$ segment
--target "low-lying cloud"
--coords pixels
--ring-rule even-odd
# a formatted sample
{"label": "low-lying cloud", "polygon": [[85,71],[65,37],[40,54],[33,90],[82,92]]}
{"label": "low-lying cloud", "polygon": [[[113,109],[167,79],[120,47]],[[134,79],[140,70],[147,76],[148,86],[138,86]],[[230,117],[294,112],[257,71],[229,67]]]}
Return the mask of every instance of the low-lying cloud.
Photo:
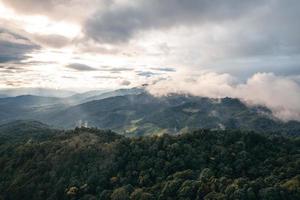
{"label": "low-lying cloud", "polygon": [[291,78],[282,76],[277,76],[272,73],[257,73],[251,77],[244,83],[240,83],[236,81],[236,78],[228,74],[205,73],[198,76],[192,76],[187,79],[182,78],[182,76],[175,76],[171,79],[160,81],[153,85],[148,86],[149,92],[155,95],[167,95],[170,93],[185,93],[198,96],[202,96],[214,98],[220,98],[227,97],[238,98],[250,105],[264,105],[271,109],[274,115],[275,116],[283,120],[300,120],[300,87],[299,83]]}

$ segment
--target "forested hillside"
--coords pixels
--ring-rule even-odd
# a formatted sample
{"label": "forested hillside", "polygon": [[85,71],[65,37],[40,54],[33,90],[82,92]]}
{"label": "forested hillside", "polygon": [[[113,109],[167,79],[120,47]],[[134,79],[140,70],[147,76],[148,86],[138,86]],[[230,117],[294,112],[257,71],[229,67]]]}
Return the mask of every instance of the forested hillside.
{"label": "forested hillside", "polygon": [[118,96],[88,102],[62,110],[49,117],[46,122],[62,128],[73,128],[78,120],[88,121],[89,126],[101,128],[109,128],[121,134],[133,136],[147,135],[167,133],[173,134],[201,128],[210,129],[234,129],[251,130],[261,132],[265,131],[282,132],[289,134],[298,134],[300,131],[300,122],[294,121],[284,122],[274,117],[271,110],[263,106],[249,106],[240,100],[232,98],[226,98],[216,99],[186,95],[172,94],[168,96],[156,97],[148,93],[141,93],[143,94]]}
{"label": "forested hillside", "polygon": [[53,126],[57,128],[72,129],[82,122],[87,122],[89,127],[95,127],[103,129],[110,129],[127,136],[158,135],[165,133],[174,134],[191,131],[197,129],[217,129],[221,130],[226,129],[249,130],[261,132],[279,132],[291,135],[300,133],[300,121],[283,121],[275,117],[270,109],[261,105],[248,105],[240,99],[228,98],[221,98],[217,99],[187,95],[173,94],[159,97],[151,95],[141,88],[133,88],[107,92],[99,95],[91,96],[94,92],[86,94],[72,96],[68,98],[60,98],[32,96],[31,95],[5,98],[0,99],[0,124],[7,123],[16,120],[36,120]]}
{"label": "forested hillside", "polygon": [[[7,128],[0,129],[0,137],[6,138],[0,145],[0,199],[8,200],[69,199],[147,200],[154,199],[166,200],[173,199],[189,200],[196,199],[248,199],[300,199],[300,138],[275,135],[263,135],[251,132],[231,131],[218,131],[200,130],[174,136],[169,135],[128,138],[109,131],[95,129],[79,128],[69,131],[52,130],[40,125],[35,124],[32,130],[35,134],[29,131],[20,133],[21,129],[9,129],[11,138],[7,137]],[[18,135],[18,141],[12,139],[14,135]],[[30,123],[25,126],[30,129]]]}

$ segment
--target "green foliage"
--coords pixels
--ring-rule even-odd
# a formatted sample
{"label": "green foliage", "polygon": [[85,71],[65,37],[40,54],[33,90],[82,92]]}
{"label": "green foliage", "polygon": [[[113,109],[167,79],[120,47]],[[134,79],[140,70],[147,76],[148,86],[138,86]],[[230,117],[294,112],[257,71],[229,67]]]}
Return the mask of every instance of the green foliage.
{"label": "green foliage", "polygon": [[[11,200],[67,199],[142,200],[151,200],[158,199],[162,200],[177,199],[183,200],[242,199],[248,200],[261,199],[300,199],[300,145],[298,137],[267,136],[250,132],[232,131],[217,131],[201,130],[174,136],[169,135],[128,138],[118,135],[113,132],[94,129],[80,128],[70,131],[56,131],[42,127],[21,134],[17,129],[10,129],[11,133],[4,142],[0,142],[0,199]],[[14,135],[18,135],[18,140],[14,140]],[[4,135],[0,131],[0,137]]]}

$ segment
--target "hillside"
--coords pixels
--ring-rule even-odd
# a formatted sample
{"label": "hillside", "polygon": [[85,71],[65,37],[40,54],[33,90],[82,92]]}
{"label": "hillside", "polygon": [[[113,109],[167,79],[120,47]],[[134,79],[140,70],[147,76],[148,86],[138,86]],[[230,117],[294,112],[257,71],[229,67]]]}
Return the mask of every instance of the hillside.
{"label": "hillside", "polygon": [[103,94],[96,95],[85,97],[81,103],[92,101],[99,100],[107,98],[119,96],[136,95],[141,94],[145,92],[145,90],[141,88],[132,88],[130,89],[120,89],[112,91],[101,93]]}
{"label": "hillside", "polygon": [[[300,133],[300,122],[294,121],[284,122],[274,117],[269,109],[263,106],[248,106],[238,99],[226,98],[216,99],[186,95],[172,94],[168,96],[159,97],[153,96],[142,89],[136,88],[124,89],[104,93],[94,96],[74,96],[67,98],[42,97],[29,95],[5,98],[0,99],[0,124],[16,120],[36,120],[53,126],[57,128],[72,129],[76,127],[80,122],[87,122],[88,126],[114,130],[122,134],[133,136],[169,133],[180,133],[202,128],[223,130],[230,129],[252,130],[262,132],[279,132],[292,135]],[[102,91],[92,92],[94,94]]]}
{"label": "hillside", "polygon": [[[288,199],[295,200],[300,198],[300,138],[276,136],[267,137],[252,132],[230,131],[216,131],[200,130],[175,136],[168,135],[133,138],[126,138],[110,131],[82,128],[68,131],[55,131],[44,137],[36,138],[32,136],[29,140],[27,133],[22,136],[28,139],[17,142],[8,142],[0,144],[0,199],[11,200],[84,199],[126,200],[151,199],[212,199]],[[15,129],[10,129],[11,135],[18,134],[17,124]],[[46,132],[51,130],[45,128]]]}
{"label": "hillside", "polygon": [[47,122],[59,127],[66,128],[71,128],[75,126],[76,122],[80,120],[89,122],[89,126],[103,128],[110,128],[121,133],[128,135],[143,135],[169,133],[178,133],[200,128],[217,129],[237,129],[274,132],[284,132],[290,134],[298,134],[300,131],[300,123],[295,121],[285,123],[273,117],[270,110],[261,106],[249,107],[239,100],[230,98],[216,99],[183,95],[173,95],[161,97],[155,97],[147,93],[133,95],[117,96],[89,102],[71,107],[58,113],[51,118]]}
{"label": "hillside", "polygon": [[76,93],[71,91],[58,89],[42,88],[13,88],[9,89],[0,89],[0,98],[2,95],[8,97],[13,97],[27,95],[37,96],[50,97],[58,97],[65,98],[76,94]]}
{"label": "hillside", "polygon": [[[62,98],[41,96],[31,95],[23,95],[11,97],[5,97],[0,96],[0,124],[5,123],[16,120],[35,120],[42,121],[46,123],[50,123],[52,117],[55,117],[56,112],[60,112],[70,107],[94,100],[99,100],[104,99],[110,97],[123,96],[135,94],[138,94],[144,91],[143,89],[133,88],[131,89],[121,89],[109,92],[101,90],[91,91]],[[74,128],[76,123],[74,121],[71,127]],[[77,117],[79,114],[77,112]]]}
{"label": "hillside", "polygon": [[45,137],[47,137],[57,132],[57,130],[52,129],[52,127],[37,121],[23,120],[17,120],[19,121],[15,121],[5,124],[1,124],[0,127],[0,144],[2,144],[8,142],[12,143],[28,141],[30,139],[41,139]]}

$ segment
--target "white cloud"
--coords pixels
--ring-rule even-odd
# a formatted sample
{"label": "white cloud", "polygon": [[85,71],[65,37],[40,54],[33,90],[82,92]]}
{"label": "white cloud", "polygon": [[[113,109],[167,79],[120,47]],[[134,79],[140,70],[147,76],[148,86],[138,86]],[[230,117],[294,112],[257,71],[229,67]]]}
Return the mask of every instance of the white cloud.
{"label": "white cloud", "polygon": [[213,98],[218,98],[227,97],[240,98],[250,105],[257,104],[264,105],[270,108],[275,116],[284,120],[300,120],[300,85],[294,80],[290,78],[281,76],[277,76],[271,73],[258,73],[249,78],[246,83],[238,83],[235,78],[228,74],[206,73],[198,75],[193,75],[188,78],[183,78],[182,74],[178,74],[170,79],[160,81],[155,84],[148,87],[148,90],[155,95],[166,95],[170,93],[188,93],[193,95],[210,97]]}
{"label": "white cloud", "polygon": [[[10,32],[0,32],[0,62],[12,62],[14,67],[23,68],[17,72],[5,69],[0,72],[0,87],[14,86],[19,87],[26,85],[34,87],[42,85],[48,87],[121,87],[125,85],[136,86],[157,80],[161,80],[149,88],[153,93],[162,94],[172,92],[188,92],[195,95],[214,97],[228,96],[241,98],[250,103],[264,104],[271,108],[275,115],[283,119],[300,119],[299,79],[300,45],[300,29],[298,24],[300,1],[294,0],[274,0],[250,1],[230,0],[226,3],[222,0],[164,0],[143,1],[113,0],[50,0],[46,1],[34,0],[0,0],[0,30],[4,28]],[[82,63],[86,65],[74,66],[77,70],[65,70],[68,63]],[[107,77],[117,73],[118,78],[103,80],[94,76]],[[78,70],[91,71],[83,76]],[[93,70],[87,66],[93,66],[99,70]],[[111,67],[101,69],[99,65]],[[248,79],[243,84],[239,81]],[[198,73],[204,70],[208,73]]]}

